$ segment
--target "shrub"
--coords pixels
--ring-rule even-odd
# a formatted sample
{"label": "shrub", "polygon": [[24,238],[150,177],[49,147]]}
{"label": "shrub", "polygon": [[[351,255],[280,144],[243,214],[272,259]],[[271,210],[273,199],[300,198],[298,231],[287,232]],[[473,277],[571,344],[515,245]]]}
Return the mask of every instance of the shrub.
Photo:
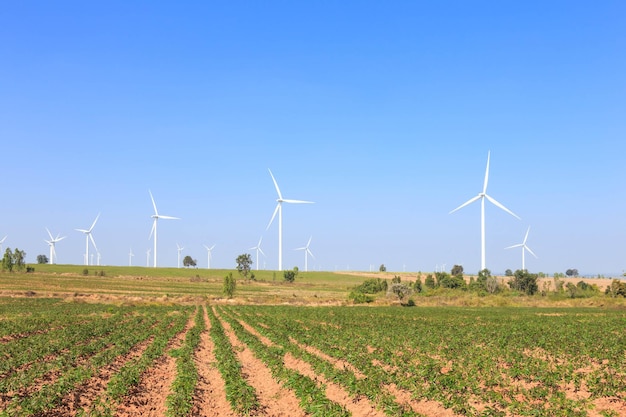
{"label": "shrub", "polygon": [[355,304],[370,303],[374,301],[374,297],[371,296],[358,291],[351,291],[348,297]]}
{"label": "shrub", "polygon": [[389,287],[388,292],[389,296],[391,294],[395,295],[401,302],[405,297],[408,297],[412,292],[411,288],[405,284],[399,283],[394,283]]}
{"label": "shrub", "polygon": [[381,292],[386,291],[388,287],[387,281],[379,278],[371,279],[365,281],[361,284],[353,289],[355,291],[360,292],[364,294],[375,294]]}
{"label": "shrub", "polygon": [[509,280],[509,285],[511,289],[523,292],[528,295],[533,295],[538,291],[537,274],[532,274],[524,270],[516,270],[513,279]]}
{"label": "shrub", "polygon": [[295,271],[291,270],[285,270],[283,274],[284,276],[284,281],[287,282],[292,283],[295,281],[296,273]]}
{"label": "shrub", "polygon": [[224,277],[223,284],[223,291],[227,298],[232,298],[234,295],[236,287],[236,281],[232,274],[233,273],[230,273]]}

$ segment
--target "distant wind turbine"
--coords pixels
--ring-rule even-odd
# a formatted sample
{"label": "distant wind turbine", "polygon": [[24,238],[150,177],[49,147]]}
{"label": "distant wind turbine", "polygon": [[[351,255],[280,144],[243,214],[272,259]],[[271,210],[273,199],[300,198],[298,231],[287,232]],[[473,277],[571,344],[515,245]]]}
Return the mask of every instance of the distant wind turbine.
{"label": "distant wind turbine", "polygon": [[[0,253],[2,252],[2,245],[5,241],[8,236],[5,235],[0,241]],[[1,257],[2,255],[3,257],[3,254],[0,254]]]}
{"label": "distant wind turbine", "polygon": [[530,253],[536,258],[538,257],[535,254],[526,244],[528,238],[530,227],[529,227],[525,235],[524,239],[522,243],[513,245],[505,248],[505,249],[509,249],[519,247],[523,248],[522,249],[522,270],[525,270],[525,252],[526,250]]}
{"label": "distant wind turbine", "polygon": [[100,214],[99,213],[93,223],[89,229],[74,229],[85,234],[86,236],[86,244],[85,261],[85,265],[89,265],[89,241],[91,240],[93,246],[96,251],[98,250],[93,237],[92,232],[93,229],[96,223],[99,218]]}
{"label": "distant wind turbine", "polygon": [[486,170],[482,192],[477,195],[450,212],[450,214],[478,200],[481,200],[481,270],[485,270],[486,266],[485,241],[485,199],[489,200],[490,202],[520,220],[518,216],[487,194],[487,189],[489,172],[490,152],[488,154]]}
{"label": "distant wind turbine", "polygon": [[314,256],[310,250],[310,248],[309,247],[311,242],[312,236],[311,236],[308,241],[307,245],[303,247],[297,248],[294,250],[303,250],[305,255],[305,272],[309,271],[308,270],[308,255],[311,255],[314,259]]}
{"label": "distant wind turbine", "polygon": [[176,243],[178,255],[178,261],[177,265],[179,269],[180,267],[180,261],[181,253],[184,248],[179,246],[178,243]]}
{"label": "distant wind turbine", "polygon": [[[49,263],[51,264],[55,264],[56,262],[56,255],[55,244],[60,241],[66,238],[65,236],[60,238],[58,234],[56,238],[53,238],[53,237],[49,230],[46,227],[46,230],[50,238],[50,240],[43,240],[49,245],[50,249],[50,254]],[[0,243],[1,244],[4,240],[4,238]]]}
{"label": "distant wind turbine", "polygon": [[271,219],[266,229],[269,229],[277,213],[279,218],[278,221],[279,222],[278,229],[278,270],[282,272],[282,203],[292,203],[299,204],[306,203],[310,204],[314,202],[298,200],[283,199],[280,190],[276,181],[270,169],[268,169],[271,176],[276,189],[278,195],[277,204]]}
{"label": "distant wind turbine", "polygon": [[210,262],[212,255],[212,251],[215,246],[215,244],[209,248],[208,246],[204,245],[203,245],[207,251],[207,260],[208,258],[207,265],[207,269],[210,269]]}
{"label": "distant wind turbine", "polygon": [[265,256],[266,256],[264,252],[262,251],[261,246],[262,236],[259,240],[258,244],[254,247],[250,248],[250,250],[256,250],[256,256],[257,270],[259,270],[259,252]]}
{"label": "distant wind turbine", "polygon": [[134,257],[134,255],[132,251],[132,248],[130,248],[129,255],[129,266],[132,266],[132,257]]}
{"label": "distant wind turbine", "polygon": [[150,263],[150,257],[151,249],[149,248],[146,253],[147,255],[147,261],[146,266],[149,267]]}
{"label": "distant wind turbine", "polygon": [[149,189],[149,193],[151,198],[155,213],[151,217],[154,219],[150,235],[150,237],[154,236],[154,263],[153,265],[156,269],[157,265],[157,223],[159,219],[163,219],[167,220],[172,219],[178,219],[180,218],[169,216],[159,215],[154,199],[150,190]]}

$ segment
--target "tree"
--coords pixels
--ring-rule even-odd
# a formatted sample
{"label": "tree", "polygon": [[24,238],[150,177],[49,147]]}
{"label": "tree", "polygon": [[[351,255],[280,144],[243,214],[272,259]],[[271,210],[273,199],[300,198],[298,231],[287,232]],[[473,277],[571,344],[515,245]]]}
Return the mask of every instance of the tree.
{"label": "tree", "polygon": [[46,255],[42,254],[41,254],[37,256],[37,263],[40,264],[47,264],[49,261],[48,257]]}
{"label": "tree", "polygon": [[524,270],[516,270],[513,279],[510,280],[509,283],[510,288],[519,291],[523,292],[528,295],[534,295],[538,290],[537,278],[538,278],[537,274],[532,274]]}
{"label": "tree", "polygon": [[513,273],[511,269],[506,269],[505,274],[505,276],[509,277],[513,276]]}
{"label": "tree", "polygon": [[425,277],[425,282],[424,284],[426,287],[430,289],[434,289],[436,285],[432,274],[428,274],[426,278]]}
{"label": "tree", "polygon": [[386,270],[387,270],[385,265],[383,264],[381,264],[379,268],[379,271],[382,272],[386,272]]}
{"label": "tree", "polygon": [[240,254],[236,259],[237,266],[236,268],[237,270],[243,277],[247,279],[247,276],[250,271],[253,262],[250,254]]}
{"label": "tree", "polygon": [[463,266],[461,265],[454,265],[452,269],[451,270],[451,275],[456,276],[462,276],[464,271]]}
{"label": "tree", "polygon": [[574,277],[578,276],[578,270],[574,268],[575,269],[567,269],[565,273],[568,276],[574,276]]}
{"label": "tree", "polygon": [[287,282],[292,283],[295,281],[296,273],[294,270],[285,270],[283,274],[284,276],[284,280]]}
{"label": "tree", "polygon": [[409,296],[412,292],[412,290],[408,285],[400,283],[392,283],[388,290],[388,294],[392,294],[394,295],[402,302],[404,298]]}
{"label": "tree", "polygon": [[25,267],[25,259],[26,255],[25,251],[16,248],[13,253],[13,259],[15,268],[19,271],[21,271],[26,268]]}
{"label": "tree", "polygon": [[235,292],[236,286],[236,281],[232,274],[233,273],[230,273],[224,277],[223,284],[223,291],[225,295],[229,298],[232,298]]}
{"label": "tree", "polygon": [[188,255],[186,256],[185,256],[183,260],[183,264],[185,267],[189,267],[191,266],[195,267],[197,265],[197,261],[192,258],[192,257]]}
{"label": "tree", "polygon": [[13,254],[10,248],[7,248],[2,259],[2,271],[7,270],[10,272],[12,272],[14,265],[14,261]]}

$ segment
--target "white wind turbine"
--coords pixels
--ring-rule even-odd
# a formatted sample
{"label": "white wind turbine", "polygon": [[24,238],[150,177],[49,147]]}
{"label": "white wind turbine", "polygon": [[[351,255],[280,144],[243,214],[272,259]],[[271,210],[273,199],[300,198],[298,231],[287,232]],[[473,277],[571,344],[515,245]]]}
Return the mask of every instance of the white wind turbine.
{"label": "white wind turbine", "polygon": [[[5,241],[8,236],[5,235],[0,241],[0,252],[2,252],[2,245]],[[3,256],[3,254],[0,254],[0,256]]]}
{"label": "white wind turbine", "polygon": [[265,256],[266,256],[264,252],[262,251],[261,246],[262,236],[259,240],[258,244],[254,247],[250,248],[250,250],[256,250],[256,254],[257,270],[259,270],[259,252]]}
{"label": "white wind turbine", "polygon": [[132,266],[132,257],[134,257],[134,255],[132,251],[132,248],[130,248],[129,255],[129,266]]}
{"label": "white wind turbine", "polygon": [[150,190],[149,189],[149,193],[151,198],[155,213],[151,217],[154,219],[150,235],[151,238],[154,234],[154,263],[153,265],[156,269],[157,265],[157,223],[159,219],[163,219],[167,220],[172,219],[178,219],[180,218],[169,216],[159,215],[155,202]]}
{"label": "white wind turbine", "polygon": [[537,257],[534,253],[526,244],[528,238],[530,227],[527,230],[526,234],[522,243],[510,246],[505,248],[505,249],[509,249],[519,247],[523,248],[522,249],[522,270],[525,270],[525,253],[526,249],[529,253],[531,253],[536,259]]}
{"label": "white wind turbine", "polygon": [[311,255],[314,259],[314,256],[310,250],[309,247],[311,242],[312,236],[311,236],[308,241],[307,245],[303,247],[297,248],[294,250],[303,250],[305,255],[305,272],[309,271],[308,270],[308,255]]}
{"label": "white wind turbine", "polygon": [[180,268],[180,259],[182,250],[184,250],[184,247],[180,247],[178,243],[176,243],[178,255],[178,260],[177,267]]}
{"label": "white wind turbine", "polygon": [[299,204],[306,203],[310,204],[314,202],[298,200],[283,199],[280,190],[276,181],[270,169],[268,169],[273,181],[278,195],[277,204],[271,219],[266,229],[267,230],[271,225],[277,213],[279,218],[278,233],[278,270],[282,272],[282,202]]}
{"label": "white wind turbine", "polygon": [[[51,264],[55,264],[56,262],[56,255],[55,244],[60,241],[66,238],[65,236],[60,238],[58,234],[56,238],[53,238],[53,237],[49,230],[46,227],[46,230],[50,238],[50,240],[43,240],[49,245],[50,249],[50,254],[49,263]],[[3,238],[2,243],[4,240]]]}
{"label": "white wind turbine", "polygon": [[86,244],[85,261],[85,265],[89,265],[89,241],[90,239],[95,249],[97,252],[97,247],[95,243],[95,241],[92,235],[92,231],[100,215],[100,212],[89,229],[74,229],[85,234],[86,236]]}
{"label": "white wind turbine", "polygon": [[149,267],[150,263],[150,257],[151,249],[149,248],[146,253],[147,257],[147,261],[146,266]]}
{"label": "white wind turbine", "polygon": [[215,246],[215,243],[213,246],[209,247],[205,245],[203,245],[204,247],[207,251],[208,252],[207,257],[208,261],[207,262],[207,269],[210,269],[210,262],[212,255],[212,251]]}
{"label": "white wind turbine", "polygon": [[487,189],[489,172],[490,152],[488,152],[488,157],[483,187],[482,191],[477,195],[450,212],[450,214],[478,200],[481,200],[481,270],[485,270],[486,266],[485,243],[485,199],[489,200],[493,204],[515,217],[519,219],[519,217],[500,203],[487,194]]}

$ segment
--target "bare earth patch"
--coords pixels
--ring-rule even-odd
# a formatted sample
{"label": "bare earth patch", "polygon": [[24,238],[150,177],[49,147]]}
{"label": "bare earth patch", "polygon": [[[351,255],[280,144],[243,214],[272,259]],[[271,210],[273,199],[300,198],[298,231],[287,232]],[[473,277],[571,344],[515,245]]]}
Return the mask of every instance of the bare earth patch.
{"label": "bare earth patch", "polygon": [[358,379],[364,379],[366,376],[360,371],[348,362],[338,359],[328,355],[321,351],[313,347],[299,343],[298,341],[290,337],[290,342],[296,345],[307,352],[317,356],[322,359],[333,364],[337,368],[341,370],[349,370],[355,374]]}
{"label": "bare earth patch", "polygon": [[411,393],[398,387],[394,384],[390,384],[385,386],[385,387],[396,399],[399,404],[408,405],[414,412],[424,416],[441,417],[455,417],[460,416],[451,410],[444,407],[436,401],[430,400],[419,400],[413,399]]}
{"label": "bare earth patch", "polygon": [[206,311],[206,306],[203,306],[206,329],[201,335],[201,339],[199,347],[195,355],[195,360],[198,371],[198,383],[194,395],[194,407],[192,413],[195,416],[218,417],[220,416],[231,417],[235,416],[226,397],[224,382],[219,371],[215,365],[216,359],[214,353],[214,345],[209,333],[211,328],[211,324]]}
{"label": "bare earth patch", "polygon": [[157,359],[151,368],[144,373],[138,386],[134,389],[131,392],[117,408],[115,415],[119,417],[124,416],[139,416],[160,417],[165,415],[167,409],[166,404],[166,398],[170,393],[170,389],[176,375],[176,367],[175,358],[171,357],[168,353],[171,349],[176,349],[182,346],[186,333],[193,327],[195,314],[192,314],[184,330],[177,335],[169,342],[164,355]]}
{"label": "bare earth patch", "polygon": [[255,357],[252,351],[243,344],[236,336],[230,325],[218,316],[223,326],[225,333],[234,349],[238,359],[242,366],[242,372],[247,380],[255,389],[257,393],[259,401],[262,407],[261,415],[293,417],[300,416],[304,417],[306,413],[299,407],[299,401],[292,391],[284,388],[272,378],[271,373],[261,360]]}

